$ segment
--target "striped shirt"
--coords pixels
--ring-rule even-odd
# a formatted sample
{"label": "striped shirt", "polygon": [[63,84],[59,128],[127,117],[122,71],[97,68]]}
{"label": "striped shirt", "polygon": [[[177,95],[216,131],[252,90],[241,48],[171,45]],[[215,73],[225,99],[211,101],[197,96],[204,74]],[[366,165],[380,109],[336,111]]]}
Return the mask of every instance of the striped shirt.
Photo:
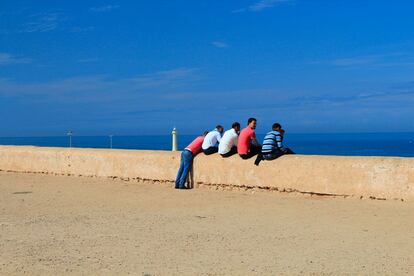
{"label": "striped shirt", "polygon": [[272,153],[276,151],[280,150],[283,148],[282,141],[282,136],[280,132],[276,131],[271,131],[267,133],[264,138],[262,148],[262,154],[267,154]]}

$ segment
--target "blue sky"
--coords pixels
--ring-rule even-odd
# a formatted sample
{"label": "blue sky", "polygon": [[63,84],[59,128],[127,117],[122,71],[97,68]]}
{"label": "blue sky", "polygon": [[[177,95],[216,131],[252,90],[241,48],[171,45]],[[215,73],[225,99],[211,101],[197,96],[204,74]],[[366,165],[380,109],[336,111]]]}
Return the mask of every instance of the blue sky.
{"label": "blue sky", "polygon": [[280,122],[290,132],[379,132],[414,131],[414,1],[362,1],[290,0],[211,1],[11,1],[1,0],[0,5],[0,136],[23,136],[64,135],[69,128],[79,135],[168,134],[175,125],[183,134],[198,133],[222,123],[227,129],[233,121],[239,121],[244,125],[247,118],[252,116],[258,118],[258,132],[266,132],[273,122]]}

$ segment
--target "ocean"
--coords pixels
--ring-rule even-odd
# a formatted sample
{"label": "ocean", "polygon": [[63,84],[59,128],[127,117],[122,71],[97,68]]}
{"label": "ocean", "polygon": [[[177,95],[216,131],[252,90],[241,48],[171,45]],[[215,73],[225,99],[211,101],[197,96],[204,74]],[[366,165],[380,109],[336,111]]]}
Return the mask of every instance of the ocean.
{"label": "ocean", "polygon": [[[389,156],[414,157],[414,133],[357,133],[301,134],[287,133],[285,136],[284,144],[289,147],[295,152],[300,154],[319,155],[367,156]],[[146,135],[144,136],[113,136],[112,141],[113,148],[124,149],[171,150],[171,135]],[[69,137],[65,136],[58,137],[0,137],[0,145],[28,145],[50,147],[69,147]],[[72,147],[87,148],[110,148],[110,136],[72,136]],[[178,145],[180,150],[182,149],[194,139],[197,135],[178,135]],[[263,140],[264,134],[257,134],[259,141]]]}

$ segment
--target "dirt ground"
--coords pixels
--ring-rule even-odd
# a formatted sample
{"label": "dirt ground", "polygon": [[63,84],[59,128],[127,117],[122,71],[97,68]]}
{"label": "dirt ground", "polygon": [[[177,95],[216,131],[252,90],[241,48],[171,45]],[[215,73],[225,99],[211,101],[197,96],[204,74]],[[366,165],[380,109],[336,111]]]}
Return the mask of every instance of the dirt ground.
{"label": "dirt ground", "polygon": [[108,179],[8,173],[0,172],[0,274],[5,275],[60,275],[64,274],[85,275],[179,275],[294,275],[298,274],[315,275],[352,275],[357,274],[414,275],[414,204],[410,202],[365,200],[306,196],[257,191],[217,191],[204,188],[189,190],[176,190],[168,185],[119,181]]}

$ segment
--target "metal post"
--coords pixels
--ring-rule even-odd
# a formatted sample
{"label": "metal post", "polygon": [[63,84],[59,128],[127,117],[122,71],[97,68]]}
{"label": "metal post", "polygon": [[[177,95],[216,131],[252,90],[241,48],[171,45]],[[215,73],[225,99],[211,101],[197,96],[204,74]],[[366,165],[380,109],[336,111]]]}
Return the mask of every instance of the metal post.
{"label": "metal post", "polygon": [[177,131],[175,127],[174,127],[172,131],[172,151],[176,151],[178,150],[177,141]]}

